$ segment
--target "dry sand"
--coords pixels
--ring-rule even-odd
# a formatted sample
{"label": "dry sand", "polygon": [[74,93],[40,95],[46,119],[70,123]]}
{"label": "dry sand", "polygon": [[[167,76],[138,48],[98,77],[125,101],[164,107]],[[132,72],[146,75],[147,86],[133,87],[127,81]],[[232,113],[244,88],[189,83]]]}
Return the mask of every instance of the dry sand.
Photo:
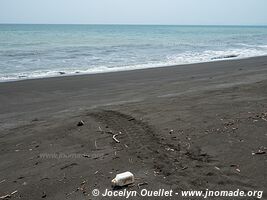
{"label": "dry sand", "polygon": [[[203,190],[207,188],[211,190],[266,190],[266,154],[251,155],[255,152],[265,152],[267,147],[267,56],[247,59],[150,69],[102,74],[52,78],[4,83],[0,83],[0,196],[17,191],[10,199],[69,199],[73,200],[84,199],[109,199],[101,197],[96,198],[91,195],[91,191],[97,187],[102,193],[106,188],[111,189],[111,179],[118,173],[130,170],[137,177],[136,184],[126,190],[139,190],[138,183],[148,183],[139,187],[154,190],[162,188],[176,191],[187,190]],[[84,126],[76,126],[81,119],[85,122]],[[118,143],[111,137],[115,134],[120,143]],[[132,199],[146,199],[140,197]]]}

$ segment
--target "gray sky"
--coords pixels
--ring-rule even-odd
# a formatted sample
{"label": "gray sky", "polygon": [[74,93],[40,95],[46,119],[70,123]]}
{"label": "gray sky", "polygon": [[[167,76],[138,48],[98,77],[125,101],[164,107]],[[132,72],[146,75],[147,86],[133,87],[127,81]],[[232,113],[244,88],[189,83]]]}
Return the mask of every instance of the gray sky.
{"label": "gray sky", "polygon": [[267,0],[0,0],[0,23],[42,23],[85,24],[157,24],[206,25],[267,25]]}

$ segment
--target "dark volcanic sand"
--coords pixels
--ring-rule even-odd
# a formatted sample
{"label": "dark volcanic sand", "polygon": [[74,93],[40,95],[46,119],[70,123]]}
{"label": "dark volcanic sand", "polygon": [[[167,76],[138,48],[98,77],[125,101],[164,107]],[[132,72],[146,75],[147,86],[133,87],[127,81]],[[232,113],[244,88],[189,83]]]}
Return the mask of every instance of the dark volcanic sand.
{"label": "dark volcanic sand", "polygon": [[[106,188],[111,189],[110,181],[118,172],[131,171],[137,179],[135,184],[126,190],[139,190],[138,183],[148,183],[139,187],[154,190],[162,188],[174,190],[178,192],[182,190],[202,190],[207,188],[211,190],[266,190],[266,154],[251,155],[259,150],[267,152],[267,56],[248,59],[210,63],[102,74],[52,78],[4,83],[0,83],[0,197],[17,190],[15,194],[11,195],[11,199],[69,199],[73,200],[86,199],[109,199],[101,197],[96,198],[91,195],[92,189],[97,188],[103,192]],[[64,154],[73,158],[43,158],[40,154]],[[116,137],[121,143],[116,143],[112,138],[113,134],[120,134]],[[85,122],[85,126],[76,126],[81,119]],[[220,199],[237,199],[221,197]]]}

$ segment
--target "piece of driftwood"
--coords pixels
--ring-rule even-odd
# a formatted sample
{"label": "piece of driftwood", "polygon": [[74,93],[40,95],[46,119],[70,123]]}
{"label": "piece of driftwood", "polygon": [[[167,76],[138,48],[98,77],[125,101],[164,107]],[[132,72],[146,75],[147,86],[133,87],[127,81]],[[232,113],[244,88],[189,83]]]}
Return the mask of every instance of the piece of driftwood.
{"label": "piece of driftwood", "polygon": [[4,199],[11,198],[11,195],[9,194],[6,195],[2,196],[1,195],[0,199]]}
{"label": "piece of driftwood", "polygon": [[142,182],[144,183],[139,183],[138,186],[139,189],[141,186],[148,185],[148,183],[146,182]]}
{"label": "piece of driftwood", "polygon": [[18,192],[17,190],[16,190],[11,193],[0,197],[0,199],[5,199],[12,198],[10,197]]}
{"label": "piece of driftwood", "polygon": [[113,138],[113,139],[116,143],[120,143],[120,142],[116,137],[120,134],[114,134],[112,138]]}
{"label": "piece of driftwood", "polygon": [[83,120],[82,120],[78,122],[77,125],[78,126],[83,126],[85,124]]}
{"label": "piece of driftwood", "polygon": [[95,148],[98,149],[96,139],[95,141]]}
{"label": "piece of driftwood", "polygon": [[265,151],[259,150],[257,152],[253,152],[252,155],[261,155],[267,153]]}

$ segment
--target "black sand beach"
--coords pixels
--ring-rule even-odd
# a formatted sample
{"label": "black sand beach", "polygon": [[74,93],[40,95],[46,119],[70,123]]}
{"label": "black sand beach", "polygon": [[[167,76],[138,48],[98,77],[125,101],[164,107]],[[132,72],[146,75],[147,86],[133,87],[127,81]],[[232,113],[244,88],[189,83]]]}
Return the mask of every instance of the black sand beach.
{"label": "black sand beach", "polygon": [[[0,196],[11,194],[10,199],[76,199],[109,199],[102,197],[92,197],[92,190],[96,188],[103,192],[106,188],[111,189],[111,180],[118,172],[131,171],[137,178],[135,184],[126,190],[139,190],[145,188],[152,190],[165,189],[177,191],[186,190],[237,190],[266,190],[267,112],[267,57],[256,57],[247,59],[197,64],[102,74],[73,76],[0,83]],[[81,119],[85,122],[83,126],[76,126]],[[120,143],[113,140],[114,134]],[[139,196],[131,199],[146,199]],[[239,199],[257,199],[247,197]],[[265,193],[262,199],[267,198]],[[221,197],[216,199],[229,199]]]}

